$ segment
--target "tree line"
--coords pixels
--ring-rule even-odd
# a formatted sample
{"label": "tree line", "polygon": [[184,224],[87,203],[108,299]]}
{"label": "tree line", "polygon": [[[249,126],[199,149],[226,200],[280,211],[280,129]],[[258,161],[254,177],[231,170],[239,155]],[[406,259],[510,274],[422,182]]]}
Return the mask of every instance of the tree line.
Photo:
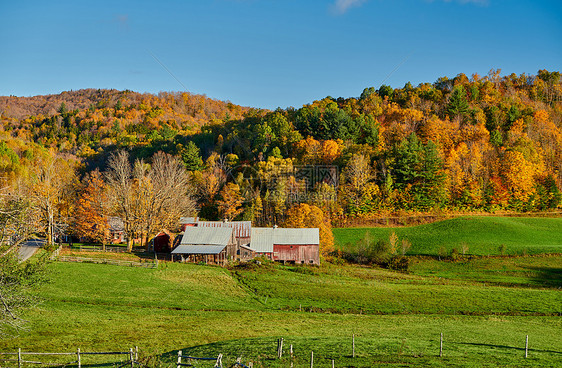
{"label": "tree line", "polygon": [[[92,210],[124,218],[131,239],[142,239],[143,244],[169,220],[155,219],[160,212],[178,215],[156,201],[178,203],[178,199],[171,200],[170,193],[181,193],[192,201],[190,207],[205,219],[251,220],[258,225],[267,226],[289,222],[289,211],[303,203],[321,210],[325,222],[345,223],[349,219],[434,212],[507,211],[542,211],[558,208],[561,199],[562,167],[562,88],[559,72],[540,71],[535,75],[502,75],[498,69],[485,76],[460,74],[451,79],[444,77],[433,83],[407,84],[401,88],[386,86],[364,88],[359,97],[341,98],[326,97],[298,108],[267,110],[247,108],[184,93],[162,93],[157,96],[115,91],[79,91],[70,93],[55,111],[33,115],[22,114],[26,100],[18,100],[19,117],[9,116],[10,108],[5,108],[1,118],[4,124],[3,140],[0,144],[0,168],[7,183],[29,182],[36,186],[34,202],[41,211],[48,236],[60,224],[68,224],[76,233],[84,229],[75,218],[94,218]],[[164,161],[174,165],[178,177],[156,168]],[[73,105],[72,94],[81,96]],[[164,178],[170,178],[170,187],[164,185]],[[322,175],[309,174],[323,169]],[[117,191],[117,182],[125,186]]]}

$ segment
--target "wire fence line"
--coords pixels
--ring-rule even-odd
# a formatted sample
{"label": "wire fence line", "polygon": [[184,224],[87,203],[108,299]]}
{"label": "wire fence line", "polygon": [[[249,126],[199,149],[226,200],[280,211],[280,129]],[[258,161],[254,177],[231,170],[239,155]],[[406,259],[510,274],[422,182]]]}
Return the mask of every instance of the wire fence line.
{"label": "wire fence line", "polygon": [[92,263],[101,264],[108,264],[113,265],[134,267],[153,268],[158,268],[158,260],[156,259],[152,262],[140,262],[121,260],[110,259],[98,258],[80,257],[76,256],[57,256],[56,260],[64,262]]}
{"label": "wire fence line", "polygon": [[[60,366],[76,365],[78,368],[82,368],[83,360],[84,356],[105,355],[123,355],[127,357],[124,365],[128,365],[132,368],[136,366],[144,366],[138,362],[138,347],[133,348],[130,348],[129,351],[115,351],[95,352],[81,351],[79,347],[75,352],[29,352],[23,351],[19,347],[17,352],[0,352],[0,362],[6,362],[0,366],[7,368],[15,367],[20,368],[31,365]],[[48,356],[57,357],[66,357],[75,356],[77,360],[61,362],[52,362],[23,359],[27,356],[42,357]],[[1,358],[4,357],[15,356],[15,358]],[[5,363],[14,364],[10,366],[5,364]]]}

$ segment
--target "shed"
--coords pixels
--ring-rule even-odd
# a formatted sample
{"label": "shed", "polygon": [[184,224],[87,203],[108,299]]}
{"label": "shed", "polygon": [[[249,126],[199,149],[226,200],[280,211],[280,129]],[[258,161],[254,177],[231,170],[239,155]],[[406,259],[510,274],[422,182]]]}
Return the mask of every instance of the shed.
{"label": "shed", "polygon": [[172,252],[172,254],[180,256],[182,260],[186,260],[195,262],[202,261],[208,263],[223,264],[230,258],[236,258],[238,251],[238,247],[235,240],[233,228],[217,228],[195,227],[186,227],[180,243]]}
{"label": "shed", "polygon": [[289,262],[301,264],[320,264],[319,251],[319,228],[252,228],[252,235],[250,247],[255,250],[257,255],[262,255],[274,260],[284,262]]}
{"label": "shed", "polygon": [[153,248],[154,252],[159,253],[170,253],[172,249],[173,245],[173,235],[168,230],[164,229],[153,238]]}

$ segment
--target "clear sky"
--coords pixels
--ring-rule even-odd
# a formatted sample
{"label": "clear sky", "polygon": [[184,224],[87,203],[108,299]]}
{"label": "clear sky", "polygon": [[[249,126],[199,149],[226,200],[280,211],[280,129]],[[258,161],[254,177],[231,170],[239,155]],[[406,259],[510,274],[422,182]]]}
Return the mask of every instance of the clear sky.
{"label": "clear sky", "polygon": [[562,1],[520,0],[167,0],[83,1],[79,0],[19,1],[0,0],[0,95],[30,96],[86,88],[112,88],[154,93],[162,91],[187,91],[247,106],[270,108],[294,106],[298,107],[329,95],[335,97],[359,96],[363,88],[385,84],[400,88],[408,81],[415,85],[433,81],[442,76],[454,77],[459,73],[485,75],[491,69],[502,69],[502,74],[519,73],[535,74],[539,69],[562,70]]}

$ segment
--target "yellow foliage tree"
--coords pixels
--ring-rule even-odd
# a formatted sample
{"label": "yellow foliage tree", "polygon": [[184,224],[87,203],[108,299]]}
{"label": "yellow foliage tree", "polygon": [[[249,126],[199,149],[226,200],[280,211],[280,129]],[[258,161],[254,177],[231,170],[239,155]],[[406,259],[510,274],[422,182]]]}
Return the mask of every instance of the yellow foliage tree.
{"label": "yellow foliage tree", "polygon": [[332,232],[330,220],[324,216],[324,214],[321,209],[316,206],[302,203],[292,207],[287,211],[284,226],[291,228],[319,228],[320,240],[320,251],[321,255],[326,256],[330,254],[334,249],[334,238]]}

